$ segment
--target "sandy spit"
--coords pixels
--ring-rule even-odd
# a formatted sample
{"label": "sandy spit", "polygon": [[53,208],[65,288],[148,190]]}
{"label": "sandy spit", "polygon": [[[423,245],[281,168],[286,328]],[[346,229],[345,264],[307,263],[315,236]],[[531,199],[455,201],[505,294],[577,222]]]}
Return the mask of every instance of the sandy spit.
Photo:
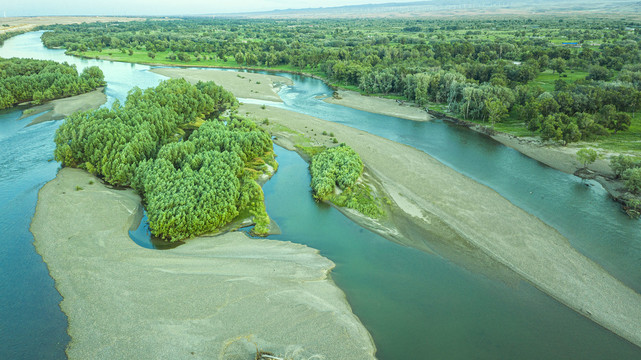
{"label": "sandy spit", "polygon": [[428,121],[432,118],[427,112],[420,108],[405,103],[401,105],[392,99],[386,99],[373,96],[364,96],[355,91],[338,90],[339,99],[330,96],[323,101],[364,111],[417,121]]}
{"label": "sandy spit", "polygon": [[199,237],[173,250],[162,251],[139,248],[126,233],[140,215],[140,198],[131,190],[114,190],[102,185],[99,180],[82,170],[63,168],[57,177],[42,188],[31,228],[37,250],[42,256],[63,298],[61,308],[68,316],[71,341],[66,351],[70,359],[254,359],[257,349],[294,359],[308,359],[315,355],[328,359],[373,359],[375,348],[368,332],[352,312],[342,291],[327,277],[334,264],[313,249],[288,242],[250,239],[238,231],[215,237]]}
{"label": "sandy spit", "polygon": [[31,111],[27,114],[22,116],[20,119],[42,113],[43,114],[33,119],[29,126],[48,121],[56,120],[60,120],[68,116],[77,111],[85,111],[99,108],[101,106],[107,101],[107,97],[104,93],[104,86],[91,92],[67,98],[50,101],[44,104],[33,107]]}
{"label": "sandy spit", "polygon": [[282,102],[281,98],[277,94],[279,87],[286,85],[293,85],[292,80],[281,76],[259,74],[207,69],[179,68],[155,68],[150,71],[172,78],[183,78],[191,83],[195,83],[199,81],[213,81],[217,84],[222,86],[239,98],[250,98],[269,101]]}
{"label": "sandy spit", "polygon": [[[360,154],[367,168],[382,184],[389,196],[408,217],[428,229],[445,225],[453,238],[461,238],[521,276],[546,293],[580,313],[635,344],[641,346],[641,296],[605,271],[602,267],[584,256],[571,246],[566,238],[534,216],[517,207],[491,189],[453,170],[421,151],[353,128],[285,110],[268,107],[264,109],[251,105],[244,105],[240,110],[256,113],[259,119],[269,117],[271,130],[280,138],[295,136],[291,132],[283,130],[281,125],[317,140],[324,138],[310,133],[310,129],[333,132],[339,142],[345,142]],[[439,228],[434,231],[443,233],[444,229]]]}

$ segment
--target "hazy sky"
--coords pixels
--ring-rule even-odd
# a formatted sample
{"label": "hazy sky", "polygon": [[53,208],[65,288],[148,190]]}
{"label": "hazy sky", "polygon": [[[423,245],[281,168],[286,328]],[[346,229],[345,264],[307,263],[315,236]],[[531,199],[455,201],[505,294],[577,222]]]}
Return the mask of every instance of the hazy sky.
{"label": "hazy sky", "polygon": [[239,0],[235,1],[227,0],[2,0],[0,6],[0,17],[6,12],[6,16],[70,15],[160,15],[203,14],[237,12],[258,11],[293,8],[304,8],[327,7],[346,5],[384,3],[397,2],[393,0],[260,0]]}

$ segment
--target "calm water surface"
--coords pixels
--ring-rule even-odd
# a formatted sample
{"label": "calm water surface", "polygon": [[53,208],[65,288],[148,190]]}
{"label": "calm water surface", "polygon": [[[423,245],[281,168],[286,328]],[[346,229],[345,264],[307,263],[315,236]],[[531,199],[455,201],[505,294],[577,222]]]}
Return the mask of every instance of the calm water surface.
{"label": "calm water surface", "polygon": [[[268,212],[281,226],[284,234],[273,238],[302,243],[318,249],[338,265],[331,275],[345,292],[354,311],[373,335],[380,359],[488,359],[507,358],[530,359],[640,359],[641,350],[555,301],[525,282],[503,282],[465,269],[442,257],[394,244],[356,225],[332,208],[314,202],[310,196],[307,166],[296,154],[277,148],[280,170],[264,187]],[[491,187],[517,205],[541,218],[569,238],[573,245],[637,291],[641,288],[641,228],[638,222],[630,221],[608,197],[599,185],[587,186],[579,179],[551,169],[476,133],[440,122],[417,123],[323,103],[314,96],[332,93],[321,81],[283,73],[297,83],[281,91],[285,108],[362,129],[423,150],[455,169]],[[28,227],[35,208],[39,188],[55,176],[59,164],[51,161],[53,134],[60,122],[51,122],[25,128],[30,119],[19,120],[21,109],[0,112],[0,229],[3,235],[0,250],[0,297],[4,305],[0,310],[0,358],[63,358],[67,341],[65,316],[58,308],[60,299],[41,259],[34,249]],[[154,87],[162,77],[152,73],[144,66],[67,57],[62,50],[47,50],[39,41],[40,33],[28,33],[6,41],[0,52],[1,57],[27,57],[70,62],[81,68],[97,64],[105,73],[109,103],[117,99],[123,100],[130,87]]]}

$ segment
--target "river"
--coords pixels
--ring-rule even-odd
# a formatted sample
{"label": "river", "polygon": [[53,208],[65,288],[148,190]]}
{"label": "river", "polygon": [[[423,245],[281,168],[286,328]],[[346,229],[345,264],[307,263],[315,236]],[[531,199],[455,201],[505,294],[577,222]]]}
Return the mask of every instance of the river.
{"label": "river", "polygon": [[[272,238],[302,243],[318,249],[338,265],[331,275],[345,293],[354,311],[373,335],[380,359],[417,358],[478,359],[510,358],[529,359],[636,359],[641,358],[640,349],[550,298],[524,281],[508,282],[471,271],[443,257],[394,244],[356,225],[333,208],[314,202],[310,196],[307,166],[296,154],[277,148],[279,171],[264,187],[268,213],[282,226],[283,234]],[[518,206],[542,219],[565,235],[575,247],[637,291],[641,288],[641,274],[638,270],[641,254],[641,225],[627,218],[599,185],[587,186],[578,178],[556,171],[472,131],[439,121],[419,123],[364,112],[322,102],[315,96],[332,93],[321,81],[296,75],[278,74],[294,79],[295,85],[281,90],[284,108],[352,126],[423,150],[453,168],[494,189]],[[53,133],[60,122],[51,122],[28,127],[29,118],[18,121],[23,109],[18,108],[0,113],[0,195],[0,229],[4,235],[0,255],[0,295],[5,305],[0,310],[0,334],[4,340],[0,345],[0,358],[64,358],[64,348],[69,339],[65,332],[67,319],[57,306],[60,300],[45,266],[33,247],[28,227],[35,208],[39,188],[55,176],[59,164],[51,161]],[[40,43],[38,31],[7,40],[0,50],[1,57],[28,57],[70,62],[81,68],[98,64],[105,74],[109,104],[116,99],[123,101],[129,88],[155,86],[162,78],[145,66],[69,57],[61,50],[48,50]]]}

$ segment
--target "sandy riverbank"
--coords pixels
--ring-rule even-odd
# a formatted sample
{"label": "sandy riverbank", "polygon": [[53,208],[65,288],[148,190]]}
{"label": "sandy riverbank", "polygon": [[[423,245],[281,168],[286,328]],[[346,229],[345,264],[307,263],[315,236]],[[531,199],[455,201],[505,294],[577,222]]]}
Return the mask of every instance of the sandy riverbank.
{"label": "sandy riverbank", "polygon": [[293,85],[292,80],[279,76],[249,73],[208,69],[178,68],[157,68],[150,70],[158,74],[172,78],[183,78],[192,83],[200,81],[213,81],[217,84],[222,86],[239,98],[250,98],[278,102],[283,102],[278,95],[280,87],[286,85]]}
{"label": "sandy riverbank", "polygon": [[107,101],[107,97],[104,93],[104,88],[102,87],[91,92],[67,98],[53,100],[41,105],[30,108],[28,112],[22,115],[21,119],[39,114],[43,114],[32,120],[29,126],[47,121],[58,120],[62,119],[77,111],[85,111],[99,108]]}
{"label": "sandy riverbank", "polygon": [[368,332],[352,313],[343,293],[327,275],[335,265],[312,248],[280,241],[250,239],[238,231],[215,237],[200,237],[170,251],[149,250],[138,246],[128,236],[127,231],[139,217],[140,200],[132,190],[114,190],[102,185],[98,179],[81,170],[66,168],[40,190],[38,204],[31,228],[37,251],[42,255],[63,299],[61,307],[68,316],[71,341],[66,351],[70,359],[164,359],[254,359],[257,349],[294,359],[307,359],[317,354],[327,359],[372,359],[375,349]]}
{"label": "sandy riverbank", "polygon": [[634,343],[641,346],[641,296],[618,281],[597,264],[576,251],[562,235],[535,217],[517,207],[491,189],[451,169],[419,150],[342,125],[276,108],[263,109],[252,105],[244,105],[239,111],[254,113],[259,120],[268,117],[272,129],[279,138],[290,138],[298,135],[284,130],[283,126],[316,140],[324,138],[317,131],[333,132],[339,142],[345,142],[360,154],[369,172],[378,179],[395,204],[410,218],[424,228],[437,234],[449,234],[449,238],[460,238],[482,251],[488,256],[504,265],[559,301],[587,317]]}
{"label": "sandy riverbank", "polygon": [[[529,157],[556,169],[570,174],[574,174],[583,178],[592,179],[600,183],[613,199],[624,205],[631,198],[635,198],[641,199],[641,196],[636,195],[627,191],[623,180],[615,178],[614,172],[610,166],[609,158],[619,154],[609,153],[601,149],[592,147],[590,143],[580,144],[572,144],[573,146],[562,147],[557,145],[546,146],[537,139],[531,138],[519,138],[503,133],[499,133],[491,137],[503,144],[512,148]],[[594,149],[600,154],[594,163],[587,165],[588,172],[583,169],[583,164],[577,159],[576,152],[583,146]]]}
{"label": "sandy riverbank", "polygon": [[[584,166],[577,160],[576,153],[581,147],[574,146],[564,147],[543,145],[538,139],[530,138],[519,138],[503,133],[499,133],[491,137],[494,139],[518,151],[527,156],[558,170],[572,174]],[[609,160],[606,158],[599,158],[593,163],[587,166],[589,170],[608,176],[615,175],[609,165]],[[590,147],[588,143],[585,147]]]}
{"label": "sandy riverbank", "polygon": [[344,106],[364,111],[417,121],[427,121],[432,118],[427,112],[420,108],[405,103],[401,105],[395,100],[391,99],[387,99],[371,96],[364,96],[354,91],[338,90],[338,94],[340,98],[328,97],[323,101],[330,103]]}

